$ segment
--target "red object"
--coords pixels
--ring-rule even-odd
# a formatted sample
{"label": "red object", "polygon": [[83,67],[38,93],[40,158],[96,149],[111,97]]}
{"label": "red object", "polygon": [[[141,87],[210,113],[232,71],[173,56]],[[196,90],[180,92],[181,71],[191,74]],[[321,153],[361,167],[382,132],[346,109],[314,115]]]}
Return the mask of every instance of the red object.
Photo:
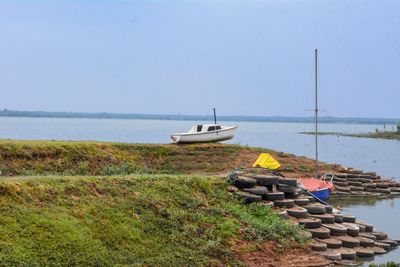
{"label": "red object", "polygon": [[301,178],[297,180],[302,184],[311,192],[321,189],[325,189],[328,188],[331,192],[334,187],[332,183],[328,182],[313,178]]}

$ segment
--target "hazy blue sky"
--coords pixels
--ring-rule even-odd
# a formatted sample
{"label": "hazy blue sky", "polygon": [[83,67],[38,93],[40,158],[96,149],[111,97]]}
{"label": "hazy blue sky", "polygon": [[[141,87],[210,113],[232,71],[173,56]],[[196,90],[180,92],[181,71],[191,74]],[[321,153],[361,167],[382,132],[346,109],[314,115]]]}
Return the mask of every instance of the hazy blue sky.
{"label": "hazy blue sky", "polygon": [[400,117],[400,1],[359,1],[355,0],[331,1],[310,0],[298,1],[204,1],[94,1],[36,1],[0,0],[0,108],[27,110],[183,114],[208,114],[214,106],[223,115],[283,115],[310,116],[304,110],[313,107],[313,50],[318,47],[320,55],[320,107],[327,110],[323,115],[334,116]]}

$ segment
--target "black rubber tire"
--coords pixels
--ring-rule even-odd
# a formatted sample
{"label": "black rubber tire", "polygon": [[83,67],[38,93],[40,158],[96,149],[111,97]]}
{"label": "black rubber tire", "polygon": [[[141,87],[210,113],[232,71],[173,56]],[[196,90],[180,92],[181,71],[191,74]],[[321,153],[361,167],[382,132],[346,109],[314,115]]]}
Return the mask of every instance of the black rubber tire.
{"label": "black rubber tire", "polygon": [[365,191],[368,192],[377,193],[377,189],[375,188],[365,188]]}
{"label": "black rubber tire", "polygon": [[281,177],[283,178],[279,178],[279,184],[282,184],[290,186],[297,187],[298,183],[297,184],[297,179],[293,178],[285,178]]}
{"label": "black rubber tire", "polygon": [[355,223],[357,224],[355,224],[359,229],[359,233],[365,233],[365,231],[366,227],[363,225]]}
{"label": "black rubber tire", "polygon": [[316,218],[312,218],[309,217],[307,218],[298,219],[297,221],[298,223],[303,226],[307,229],[317,228],[321,227],[321,220]]}
{"label": "black rubber tire", "polygon": [[350,248],[354,248],[359,246],[360,242],[359,240],[353,237],[345,236],[336,236],[336,238],[342,241],[342,246],[345,247]]}
{"label": "black rubber tire", "polygon": [[353,223],[344,223],[346,222],[342,223],[343,226],[347,228],[347,234],[350,236],[354,237],[358,236],[360,232],[360,228],[357,224]]}
{"label": "black rubber tire", "polygon": [[342,223],[343,221],[343,216],[340,214],[333,214],[334,218],[334,221],[337,223]]}
{"label": "black rubber tire", "polygon": [[387,183],[378,183],[376,184],[377,188],[387,189],[389,187]]}
{"label": "black rubber tire", "polygon": [[365,257],[369,258],[367,257],[373,257],[374,255],[375,254],[373,249],[368,248],[364,248],[360,247],[361,248],[355,248],[356,253],[357,257],[361,258]]}
{"label": "black rubber tire", "polygon": [[361,187],[362,185],[362,183],[358,181],[348,181],[348,185],[352,186]]}
{"label": "black rubber tire", "polygon": [[266,200],[274,201],[275,200],[280,200],[284,199],[285,195],[283,192],[273,192],[269,191],[269,192],[266,193],[268,194],[263,195],[263,199]]}
{"label": "black rubber tire", "polygon": [[351,215],[342,215],[343,217],[343,222],[355,223],[356,221],[356,217]]}
{"label": "black rubber tire", "polygon": [[274,205],[275,207],[288,208],[293,208],[295,205],[294,201],[290,199],[283,199],[281,200],[274,200]]}
{"label": "black rubber tire", "polygon": [[285,219],[288,219],[288,213],[285,209],[284,211],[280,211],[279,210],[278,215]]}
{"label": "black rubber tire", "polygon": [[326,213],[326,211],[325,206],[313,204],[309,204],[303,207],[309,212],[307,213],[314,214],[322,214]]}
{"label": "black rubber tire", "polygon": [[315,215],[311,215],[311,217],[320,219],[322,223],[324,223],[331,224],[335,222],[335,217],[333,215],[325,214],[313,214]]}
{"label": "black rubber tire", "polygon": [[342,183],[346,182],[347,184],[347,179],[343,178],[340,178],[336,176],[333,178],[333,182],[344,182]]}
{"label": "black rubber tire", "polygon": [[346,248],[339,248],[341,249],[333,250],[341,254],[341,258],[344,260],[354,260],[356,257],[356,251],[352,249]]}
{"label": "black rubber tire", "polygon": [[375,241],[377,241],[376,236],[375,236],[370,233],[360,233],[359,236],[364,237],[371,239]]}
{"label": "black rubber tire", "polygon": [[400,188],[398,187],[392,187],[394,188],[390,188],[391,192],[400,192]]}
{"label": "black rubber tire", "polygon": [[239,198],[243,199],[246,204],[252,203],[254,202],[258,202],[262,201],[262,197],[259,195],[257,195],[242,191],[238,191],[233,194],[237,195]]}
{"label": "black rubber tire", "polygon": [[380,240],[379,242],[383,243],[388,244],[390,245],[392,249],[394,249],[398,247],[398,243],[395,241],[388,239],[386,240]]}
{"label": "black rubber tire", "polygon": [[266,187],[262,186],[253,186],[255,187],[247,188],[243,188],[243,191],[257,195],[258,195],[262,196],[267,194],[268,193],[268,189]]}
{"label": "black rubber tire", "polygon": [[335,238],[318,239],[317,237],[316,241],[326,243],[328,248],[333,249],[341,248],[342,246],[342,241]]}
{"label": "black rubber tire", "polygon": [[318,242],[312,242],[310,245],[311,250],[315,251],[319,251],[319,252],[323,251],[327,251],[327,245],[326,243]]}
{"label": "black rubber tire", "polygon": [[363,226],[365,230],[365,232],[370,233],[374,231],[374,226],[372,224],[361,222],[363,221],[356,221],[356,222],[359,226]]}
{"label": "black rubber tire", "polygon": [[310,202],[310,200],[306,198],[298,198],[294,200],[295,204],[299,206],[304,206],[309,204]]}
{"label": "black rubber tire", "polygon": [[387,252],[386,250],[380,247],[375,246],[373,247],[374,253],[375,255],[379,255],[386,254]]}
{"label": "black rubber tire", "polygon": [[348,187],[336,186],[335,185],[335,190],[337,191],[348,192],[352,191],[350,189],[350,187],[346,186]]}
{"label": "black rubber tire", "polygon": [[333,251],[326,251],[324,252],[319,252],[318,254],[324,257],[329,260],[334,261],[342,260],[341,259],[341,254],[337,252]]}
{"label": "black rubber tire", "polygon": [[287,210],[288,214],[293,217],[296,218],[304,218],[308,217],[308,213],[306,209],[298,207],[294,208],[292,208]]}
{"label": "black rubber tire", "polygon": [[254,179],[249,177],[241,176],[237,176],[234,181],[235,186],[242,189],[245,188],[249,188],[254,187],[257,183],[256,179]]}
{"label": "black rubber tire", "polygon": [[262,175],[254,175],[256,176],[252,176],[257,182],[259,185],[266,186],[277,185],[279,181],[279,177],[278,176]]}
{"label": "black rubber tire", "polygon": [[308,195],[304,195],[303,198],[305,198],[309,199],[310,203],[315,203],[316,201],[314,197]]}
{"label": "black rubber tire", "polygon": [[331,214],[332,214],[333,211],[333,207],[329,205],[325,205],[325,207],[326,213]]}
{"label": "black rubber tire", "polygon": [[348,182],[341,182],[335,181],[333,182],[334,186],[338,186],[347,187],[348,186]]}
{"label": "black rubber tire", "polygon": [[228,181],[232,183],[233,183],[236,178],[237,177],[243,173],[239,171],[234,171],[228,174]]}
{"label": "black rubber tire", "polygon": [[376,192],[378,192],[384,194],[390,194],[391,193],[390,189],[378,188],[377,187]]}
{"label": "black rubber tire", "polygon": [[297,199],[300,195],[300,194],[296,192],[297,193],[290,194],[292,193],[285,193],[285,197],[289,199],[293,199],[293,200]]}
{"label": "black rubber tire", "polygon": [[297,189],[296,187],[290,186],[283,184],[279,184],[277,190],[282,192],[292,194],[297,193]]}
{"label": "black rubber tire", "polygon": [[380,247],[386,250],[386,251],[390,251],[391,250],[391,246],[388,244],[376,241],[375,244],[375,246]]}
{"label": "black rubber tire", "polygon": [[350,186],[350,190],[353,191],[358,191],[356,192],[360,191],[364,191],[364,187],[360,186]]}
{"label": "black rubber tire", "polygon": [[359,181],[364,184],[368,184],[373,182],[373,180],[372,179],[364,178],[360,178]]}
{"label": "black rubber tire", "polygon": [[322,239],[331,237],[330,236],[330,230],[324,227],[318,227],[320,228],[315,228],[309,229],[309,230],[314,238],[320,238]]}
{"label": "black rubber tire", "polygon": [[375,243],[375,241],[371,239],[365,237],[359,236],[357,237],[356,237],[360,242],[360,246],[365,247],[374,247]]}
{"label": "black rubber tire", "polygon": [[274,202],[272,201],[262,201],[261,200],[260,205],[263,205],[267,207],[272,208],[274,207]]}
{"label": "black rubber tire", "polygon": [[348,182],[352,181],[353,182],[358,182],[359,180],[359,178],[355,177],[349,177],[347,178]]}
{"label": "black rubber tire", "polygon": [[382,232],[376,231],[370,233],[375,236],[377,240],[378,241],[387,239],[387,234]]}
{"label": "black rubber tire", "polygon": [[329,229],[331,234],[331,236],[343,236],[347,234],[347,228],[340,224],[334,223],[332,224],[323,224],[324,227]]}
{"label": "black rubber tire", "polygon": [[349,192],[340,191],[336,191],[338,195],[351,195],[351,193]]}
{"label": "black rubber tire", "polygon": [[359,235],[359,228],[349,227],[347,229],[347,234],[350,236],[355,237]]}

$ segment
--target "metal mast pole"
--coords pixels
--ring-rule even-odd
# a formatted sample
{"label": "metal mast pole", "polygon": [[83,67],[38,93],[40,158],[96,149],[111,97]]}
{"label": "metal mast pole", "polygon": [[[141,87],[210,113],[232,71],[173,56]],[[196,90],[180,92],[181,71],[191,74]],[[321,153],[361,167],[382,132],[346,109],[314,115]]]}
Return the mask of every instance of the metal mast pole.
{"label": "metal mast pole", "polygon": [[216,115],[216,108],[213,108],[214,114],[214,123],[217,124]]}
{"label": "metal mast pole", "polygon": [[317,78],[318,72],[318,51],[319,50],[315,49],[315,176],[318,180],[319,169],[318,156],[318,111],[319,113],[318,106],[318,76]]}

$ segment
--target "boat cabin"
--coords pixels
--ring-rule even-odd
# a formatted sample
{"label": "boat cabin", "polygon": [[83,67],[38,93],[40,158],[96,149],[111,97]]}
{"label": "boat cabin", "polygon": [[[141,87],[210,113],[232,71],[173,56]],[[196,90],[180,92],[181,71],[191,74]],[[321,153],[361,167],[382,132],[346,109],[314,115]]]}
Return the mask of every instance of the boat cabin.
{"label": "boat cabin", "polygon": [[214,124],[206,124],[204,125],[197,125],[193,126],[189,132],[189,133],[193,133],[210,132],[217,131],[222,129],[220,125]]}

